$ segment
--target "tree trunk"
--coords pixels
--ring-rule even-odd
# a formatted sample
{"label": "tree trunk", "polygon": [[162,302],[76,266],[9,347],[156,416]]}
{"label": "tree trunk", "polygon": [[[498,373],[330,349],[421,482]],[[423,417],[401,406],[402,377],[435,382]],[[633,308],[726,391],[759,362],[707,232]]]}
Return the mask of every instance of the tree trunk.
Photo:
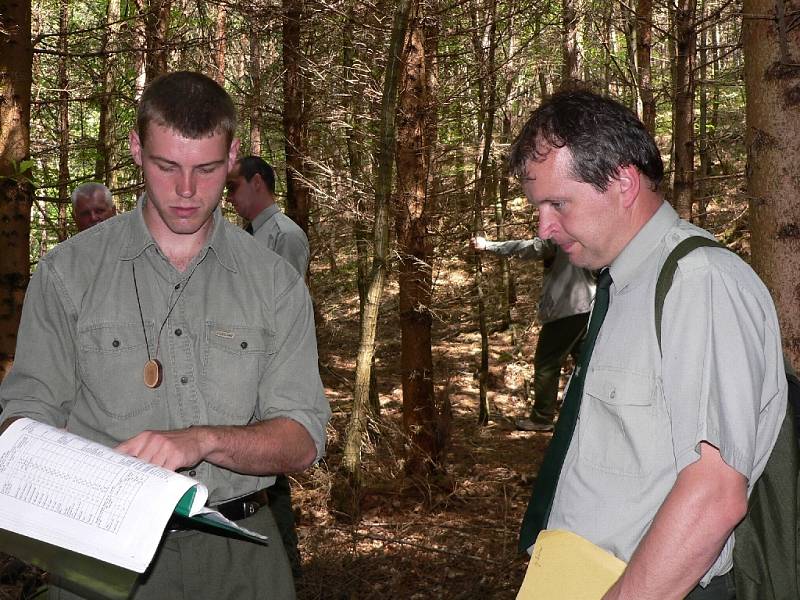
{"label": "tree trunk", "polygon": [[409,16],[410,0],[399,0],[396,4],[388,53],[383,90],[380,123],[377,142],[377,160],[378,170],[375,185],[375,210],[373,262],[361,326],[352,414],[346,430],[342,466],[354,482],[360,481],[360,472],[362,445],[366,432],[370,383],[379,311],[386,276],[389,239],[389,203],[391,195],[395,139],[395,115],[398,85],[401,67],[401,54]]}
{"label": "tree trunk", "polygon": [[435,62],[437,33],[432,23],[433,17],[427,16],[423,0],[415,0],[411,13],[403,57],[403,70],[399,87],[396,154],[397,176],[397,191],[394,198],[394,209],[399,261],[399,313],[401,329],[401,376],[403,392],[403,424],[409,443],[407,449],[406,472],[410,474],[429,474],[439,467],[443,451],[434,389],[431,338],[431,312],[432,288],[431,250],[428,229],[434,200],[430,183],[432,153],[436,140]]}
{"label": "tree trunk", "polygon": [[[700,68],[698,142],[700,179],[697,191],[698,208],[697,221],[699,226],[705,228],[707,219],[708,196],[710,192],[710,187],[707,179],[710,174],[708,113],[708,34],[707,23],[702,26],[699,53]],[[701,1],[701,19],[705,22],[706,12],[706,0]]]}
{"label": "tree trunk", "polygon": [[29,278],[30,264],[29,254],[30,214],[33,191],[30,178],[30,108],[32,75],[31,4],[20,0],[0,0],[0,132],[0,237],[3,249],[0,253],[0,381],[5,377],[12,365],[24,296]]}
{"label": "tree trunk", "polygon": [[[359,296],[359,310],[360,326],[363,326],[368,287],[369,269],[369,231],[367,222],[368,205],[363,183],[365,179],[365,162],[362,149],[364,145],[363,125],[360,118],[363,103],[364,85],[354,71],[353,66],[356,50],[353,44],[353,36],[356,20],[354,4],[350,4],[346,23],[343,32],[343,76],[349,90],[348,123],[346,139],[350,179],[350,203],[354,208],[353,235],[356,249],[357,261],[356,283]],[[369,413],[374,420],[380,417],[380,407],[373,355],[373,363],[370,369],[369,400]]]}
{"label": "tree trunk", "polygon": [[145,69],[146,81],[149,82],[168,71],[169,50],[167,44],[168,33],[170,22],[171,0],[150,0],[145,18],[145,40],[146,44]]}
{"label": "tree trunk", "polygon": [[305,85],[302,67],[301,36],[300,25],[304,17],[304,0],[283,0],[283,54],[284,76],[283,83],[284,99],[283,122],[285,141],[287,206],[287,213],[307,234],[310,196],[310,191],[306,181],[305,157],[306,153],[306,127],[304,111],[305,95]]}
{"label": "tree trunk", "polygon": [[695,79],[694,73],[696,45],[695,17],[696,13],[696,0],[679,0],[675,16],[675,26],[677,50],[675,73],[676,78],[675,83],[674,126],[675,165],[673,205],[682,219],[691,220],[694,197],[694,113]]}
{"label": "tree trunk", "polygon": [[[497,89],[495,63],[496,41],[496,0],[489,0],[488,14],[489,24],[488,42],[489,42],[488,54],[482,66],[482,78],[487,78],[488,96],[485,104],[480,107],[479,115],[483,118],[478,120],[483,124],[483,146],[479,164],[479,175],[474,186],[473,209],[473,235],[482,235],[484,231],[482,215],[484,194],[491,161],[491,152],[496,104]],[[481,335],[481,360],[479,374],[479,407],[478,424],[487,425],[489,421],[488,383],[489,351],[485,296],[483,288],[483,272],[480,254],[475,253],[475,278],[480,331]]]}
{"label": "tree trunk", "polygon": [[57,234],[59,242],[65,240],[68,234],[67,209],[70,199],[70,189],[69,152],[70,132],[69,109],[70,100],[68,71],[69,33],[69,0],[60,0],[59,9],[59,48],[58,69],[59,105],[59,159],[58,182],[58,223]]}
{"label": "tree trunk", "polygon": [[642,109],[642,121],[650,134],[655,136],[655,128],[656,106],[652,85],[651,62],[652,38],[652,26],[653,4],[652,0],[638,0],[636,6],[636,49],[638,76],[638,86]]}
{"label": "tree trunk", "polygon": [[251,24],[249,37],[250,51],[250,78],[252,83],[250,109],[250,154],[257,156],[261,156],[261,117],[260,108],[262,100],[261,97],[261,84],[262,80],[261,67],[261,47],[260,36],[255,26]]}
{"label": "tree trunk", "polygon": [[563,57],[561,89],[572,89],[582,86],[582,73],[583,69],[582,60],[582,38],[580,26],[580,15],[581,5],[580,0],[562,0],[562,49]]}
{"label": "tree trunk", "polygon": [[[750,213],[752,264],[771,292],[778,311],[785,354],[796,369],[800,364],[800,257],[797,250],[800,245],[800,200],[797,183],[800,179],[800,163],[797,158],[797,150],[800,145],[800,121],[797,117],[800,101],[800,49],[796,32],[790,32],[790,24],[779,9],[776,20],[755,18],[745,19],[743,33],[747,105],[746,109],[747,185]],[[775,15],[776,3],[765,0],[744,0],[744,15]]]}
{"label": "tree trunk", "polygon": [[225,86],[225,68],[226,46],[226,8],[225,4],[220,3],[217,8],[215,27],[215,50],[214,54],[215,70],[215,79],[220,85]]}
{"label": "tree trunk", "polygon": [[[95,180],[104,182],[110,189],[116,188],[114,180],[116,172],[113,168],[115,147],[114,107],[113,100],[116,94],[116,89],[114,75],[115,56],[107,53],[102,62],[101,74],[102,88],[99,94],[99,127],[97,147],[97,157],[95,165]],[[120,10],[119,0],[108,0],[106,15],[106,25],[102,36],[101,51],[105,53],[110,51],[116,40]]]}

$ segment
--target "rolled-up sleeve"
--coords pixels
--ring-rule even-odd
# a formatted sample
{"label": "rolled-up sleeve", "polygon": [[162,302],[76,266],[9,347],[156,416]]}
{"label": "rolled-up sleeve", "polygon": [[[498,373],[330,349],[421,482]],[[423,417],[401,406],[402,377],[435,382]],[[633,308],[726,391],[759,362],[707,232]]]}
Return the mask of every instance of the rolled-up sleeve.
{"label": "rolled-up sleeve", "polygon": [[76,396],[79,379],[76,375],[75,336],[76,311],[61,278],[47,261],[43,260],[34,274],[27,289],[20,326],[18,332],[14,365],[0,386],[0,404],[3,408],[2,419],[24,416],[58,427],[64,427]]}
{"label": "rolled-up sleeve", "polygon": [[260,418],[264,420],[280,417],[290,418],[302,425],[313,439],[317,450],[317,461],[324,455],[327,425],[331,412],[319,375],[318,356],[313,308],[307,288],[302,278],[294,274],[293,281],[287,286],[276,285],[276,289],[285,288],[276,296],[275,325],[275,351],[268,363],[259,385],[259,404]]}

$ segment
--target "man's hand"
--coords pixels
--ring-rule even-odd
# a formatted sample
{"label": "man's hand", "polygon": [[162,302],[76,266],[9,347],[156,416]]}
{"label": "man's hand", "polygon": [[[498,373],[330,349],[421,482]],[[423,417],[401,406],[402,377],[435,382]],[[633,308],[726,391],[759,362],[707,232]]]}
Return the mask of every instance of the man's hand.
{"label": "man's hand", "polygon": [[471,238],[469,243],[472,250],[477,251],[484,251],[486,248],[486,239],[483,237],[477,236],[472,238]]}
{"label": "man's hand", "polygon": [[171,470],[192,467],[204,460],[208,452],[208,439],[204,432],[204,427],[164,431],[144,431],[117,446],[116,451],[133,456],[150,463]]}

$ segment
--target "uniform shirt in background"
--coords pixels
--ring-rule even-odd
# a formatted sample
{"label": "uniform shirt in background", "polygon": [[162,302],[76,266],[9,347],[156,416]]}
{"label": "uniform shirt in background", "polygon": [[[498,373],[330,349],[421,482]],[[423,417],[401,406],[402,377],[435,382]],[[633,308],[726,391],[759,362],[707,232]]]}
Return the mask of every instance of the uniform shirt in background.
{"label": "uniform shirt in background", "polygon": [[251,222],[254,237],[259,241],[288,261],[304,277],[308,267],[310,253],[308,239],[302,228],[282,212],[278,204],[273,204],[258,214]]}

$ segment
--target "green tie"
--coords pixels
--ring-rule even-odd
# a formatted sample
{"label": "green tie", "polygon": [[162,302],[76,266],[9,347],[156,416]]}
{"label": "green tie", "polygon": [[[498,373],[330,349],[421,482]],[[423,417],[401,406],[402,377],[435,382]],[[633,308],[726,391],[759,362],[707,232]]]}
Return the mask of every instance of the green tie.
{"label": "green tie", "polygon": [[533,491],[521,527],[519,545],[520,551],[526,551],[535,541],[540,531],[546,527],[564,460],[577,422],[584,385],[585,376],[597,336],[607,312],[609,303],[609,290],[612,280],[608,268],[601,270],[598,280],[595,301],[582,351],[568,388],[552,438],[533,487]]}

